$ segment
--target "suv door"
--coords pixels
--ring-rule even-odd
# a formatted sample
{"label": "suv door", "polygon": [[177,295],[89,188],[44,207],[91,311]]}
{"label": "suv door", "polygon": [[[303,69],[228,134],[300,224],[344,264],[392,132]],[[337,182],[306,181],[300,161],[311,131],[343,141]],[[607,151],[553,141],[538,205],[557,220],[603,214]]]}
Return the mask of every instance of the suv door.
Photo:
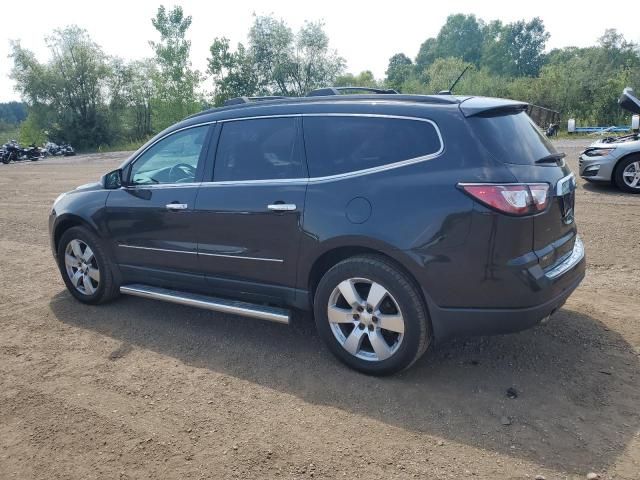
{"label": "suv door", "polygon": [[233,296],[251,296],[257,299],[293,300],[303,212],[308,178],[303,149],[300,119],[293,116],[230,120],[219,122],[216,132],[218,138],[212,182],[203,182],[195,206],[199,227],[199,262],[209,283],[215,291]]}
{"label": "suv door", "polygon": [[106,222],[112,238],[117,261],[127,279],[147,283],[170,283],[161,280],[176,278],[171,274],[162,275],[165,271],[197,272],[197,227],[194,221],[194,206],[199,185],[202,179],[207,152],[206,148],[212,125],[200,125],[176,131],[157,141],[126,167],[124,172],[125,186],[110,193],[106,206]]}

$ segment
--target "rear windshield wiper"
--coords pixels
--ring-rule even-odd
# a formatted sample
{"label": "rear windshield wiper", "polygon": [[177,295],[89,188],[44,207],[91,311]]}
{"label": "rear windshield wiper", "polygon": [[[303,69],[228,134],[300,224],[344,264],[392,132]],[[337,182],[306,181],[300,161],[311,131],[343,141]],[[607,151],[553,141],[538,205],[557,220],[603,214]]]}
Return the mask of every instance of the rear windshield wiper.
{"label": "rear windshield wiper", "polygon": [[556,162],[563,159],[566,155],[567,154],[559,152],[557,153],[552,153],[546,156],[539,159],[535,162],[536,164],[545,163],[549,163]]}

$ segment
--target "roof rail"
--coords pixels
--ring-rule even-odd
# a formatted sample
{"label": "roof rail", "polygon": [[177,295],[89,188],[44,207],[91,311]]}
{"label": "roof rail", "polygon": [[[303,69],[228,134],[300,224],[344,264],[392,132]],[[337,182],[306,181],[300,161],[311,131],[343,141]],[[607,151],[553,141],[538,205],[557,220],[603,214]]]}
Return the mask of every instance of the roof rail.
{"label": "roof rail", "polygon": [[379,94],[398,94],[397,90],[389,89],[383,89],[366,87],[350,86],[344,87],[329,87],[313,90],[306,94],[307,97],[319,96],[323,96],[340,95],[340,92],[345,91],[361,91]]}
{"label": "roof rail", "polygon": [[223,105],[227,106],[250,103],[256,101],[261,101],[281,99],[288,98],[284,96],[257,96],[249,97],[243,96],[241,97],[237,97],[226,100]]}

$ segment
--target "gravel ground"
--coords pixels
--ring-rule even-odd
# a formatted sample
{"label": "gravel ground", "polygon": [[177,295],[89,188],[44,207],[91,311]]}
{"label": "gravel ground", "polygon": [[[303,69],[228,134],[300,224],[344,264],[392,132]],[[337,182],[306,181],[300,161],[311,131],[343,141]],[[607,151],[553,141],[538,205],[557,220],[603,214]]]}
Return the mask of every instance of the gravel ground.
{"label": "gravel ground", "polygon": [[[82,306],[66,292],[49,251],[46,221],[51,203],[58,193],[95,179],[127,158],[125,153],[109,153],[0,166],[0,478],[82,479],[103,478],[430,478],[585,478],[590,471],[605,479],[640,479],[640,266],[640,196],[624,195],[612,188],[578,183],[577,220],[588,251],[588,274],[582,285],[549,323],[516,335],[458,339],[430,350],[410,371],[390,378],[370,378],[344,368],[323,348],[308,317],[298,315],[289,327],[135,298],[125,298],[101,307]],[[585,141],[558,141],[575,172],[578,152]],[[507,397],[508,388],[515,388],[518,398]]]}

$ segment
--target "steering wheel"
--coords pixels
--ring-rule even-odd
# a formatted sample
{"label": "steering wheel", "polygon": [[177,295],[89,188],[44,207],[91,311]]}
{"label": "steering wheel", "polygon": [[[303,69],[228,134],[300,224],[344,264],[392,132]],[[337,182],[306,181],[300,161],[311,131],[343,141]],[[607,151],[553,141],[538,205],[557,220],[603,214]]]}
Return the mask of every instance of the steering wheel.
{"label": "steering wheel", "polygon": [[[196,169],[192,166],[188,164],[184,163],[180,163],[175,165],[171,167],[168,173],[169,178],[173,180],[175,176],[178,177],[175,181],[177,183],[190,179],[195,179]],[[178,174],[183,174],[179,177]]]}

